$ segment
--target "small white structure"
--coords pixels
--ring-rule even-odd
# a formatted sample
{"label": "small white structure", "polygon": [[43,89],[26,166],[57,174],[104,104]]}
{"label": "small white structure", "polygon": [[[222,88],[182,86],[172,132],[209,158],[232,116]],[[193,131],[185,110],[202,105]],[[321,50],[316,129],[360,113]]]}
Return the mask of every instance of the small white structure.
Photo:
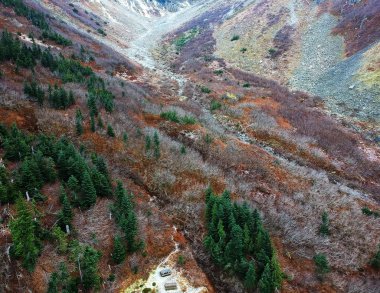
{"label": "small white structure", "polygon": [[173,290],[177,290],[177,283],[175,282],[166,282],[164,285],[165,290],[168,291]]}

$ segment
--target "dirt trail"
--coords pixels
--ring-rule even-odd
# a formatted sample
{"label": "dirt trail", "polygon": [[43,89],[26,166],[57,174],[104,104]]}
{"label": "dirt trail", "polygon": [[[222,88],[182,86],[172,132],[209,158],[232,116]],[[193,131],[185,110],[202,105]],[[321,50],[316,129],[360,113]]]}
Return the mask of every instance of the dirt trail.
{"label": "dirt trail", "polygon": [[[175,248],[169,255],[162,260],[150,274],[147,280],[139,280],[127,288],[122,291],[125,293],[136,292],[136,289],[142,291],[146,288],[154,288],[155,292],[160,293],[168,292],[165,289],[165,283],[176,283],[178,287],[177,290],[172,290],[169,292],[178,293],[182,292],[191,293],[196,293],[207,292],[207,289],[204,287],[200,287],[196,288],[191,286],[186,278],[182,274],[182,270],[178,270],[175,268],[176,264],[175,255],[180,252],[179,243],[175,241],[173,235],[177,234],[177,230],[176,226],[173,226],[173,234],[171,239],[174,243]],[[171,275],[163,278],[160,274],[161,269],[162,270],[168,267],[171,271]]]}

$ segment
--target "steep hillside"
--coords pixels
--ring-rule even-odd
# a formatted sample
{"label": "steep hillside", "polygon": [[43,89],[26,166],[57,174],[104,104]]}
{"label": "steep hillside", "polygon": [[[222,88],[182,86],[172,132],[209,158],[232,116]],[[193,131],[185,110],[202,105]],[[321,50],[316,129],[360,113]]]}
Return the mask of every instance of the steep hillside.
{"label": "steep hillside", "polygon": [[[372,48],[377,47],[380,38],[378,29],[380,8],[377,1],[318,1],[311,1],[277,0],[275,1],[259,1],[222,24],[216,31],[214,35],[217,42],[217,54],[233,66],[276,80],[295,89],[305,91],[323,98],[328,108],[332,113],[357,118],[361,121],[369,122],[375,121],[377,125],[380,117],[378,99],[379,92],[378,81],[378,65],[362,70],[368,60]],[[370,75],[377,80],[376,85],[364,82],[365,75]],[[239,40],[229,41],[235,33],[240,36]]]}
{"label": "steep hillside", "polygon": [[[174,282],[179,292],[379,292],[380,234],[379,59],[379,7],[375,1],[304,1],[300,0],[166,1],[125,0],[121,1],[38,1],[0,0],[0,259],[4,265],[0,269],[0,292],[165,292],[165,287]],[[170,277],[159,276],[163,268],[171,268]]]}

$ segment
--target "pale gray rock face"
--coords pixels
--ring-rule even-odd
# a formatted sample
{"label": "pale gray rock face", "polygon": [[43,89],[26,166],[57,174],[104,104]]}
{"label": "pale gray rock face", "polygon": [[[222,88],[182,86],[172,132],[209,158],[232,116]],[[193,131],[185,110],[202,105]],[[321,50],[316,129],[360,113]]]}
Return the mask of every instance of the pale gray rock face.
{"label": "pale gray rock face", "polygon": [[148,17],[151,16],[161,16],[167,13],[171,12],[175,12],[184,7],[191,5],[191,4],[195,0],[139,0],[124,0],[119,2],[124,2],[127,7],[135,12]]}

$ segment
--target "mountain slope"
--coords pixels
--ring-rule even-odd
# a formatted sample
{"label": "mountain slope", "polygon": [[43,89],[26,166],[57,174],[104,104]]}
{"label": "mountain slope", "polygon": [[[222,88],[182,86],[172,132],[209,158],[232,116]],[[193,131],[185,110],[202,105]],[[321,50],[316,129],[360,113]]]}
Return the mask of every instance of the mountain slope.
{"label": "mountain slope", "polygon": [[[61,261],[67,264],[71,282],[79,289],[85,288],[78,260],[83,261],[80,249],[89,246],[102,253],[95,270],[101,281],[100,292],[131,292],[163,288],[158,271],[169,266],[174,273],[170,278],[185,292],[243,292],[252,290],[251,283],[263,290],[265,266],[275,275],[277,257],[283,274],[281,292],[377,292],[380,282],[378,272],[373,264],[380,240],[379,218],[380,158],[377,94],[378,82],[378,31],[375,24],[379,14],[374,1],[325,1],[318,5],[314,2],[290,0],[262,1],[110,1],[24,1],[28,6],[47,15],[49,38],[42,37],[45,29],[28,15],[19,15],[2,0],[0,30],[7,30],[23,44],[33,49],[33,38],[42,51],[49,47],[53,62],[37,57],[33,65],[17,56],[13,59],[0,54],[0,121],[9,127],[13,123],[29,134],[48,134],[71,141],[87,165],[94,181],[101,176],[93,170],[104,170],[93,155],[103,156],[108,168],[111,192],[103,187],[89,208],[78,199],[71,184],[61,178],[40,187],[43,200],[35,203],[39,224],[45,232],[35,270],[29,273],[9,250],[13,244],[11,222],[19,216],[14,203],[1,204],[1,259],[4,263],[0,279],[3,292],[45,292]],[[246,262],[237,263],[228,260],[232,252],[223,241],[213,250],[203,241],[217,229],[219,239],[239,238],[241,227],[228,227],[223,220],[212,228],[206,204],[211,198],[208,187],[216,194],[223,194],[219,209],[228,209],[227,195],[235,203],[247,203],[248,209],[257,209],[261,220],[267,253],[257,252],[258,241],[241,256]],[[145,244],[135,251],[129,251],[124,262],[117,264],[114,260],[115,237],[127,231],[118,221],[117,207],[119,200],[118,178],[132,197],[138,228],[137,238]],[[59,240],[52,233],[63,205],[59,199],[60,185],[66,190],[74,213],[67,252],[59,251]],[[14,183],[25,162],[21,155],[9,158],[8,132],[0,128],[0,156]],[[330,272],[323,273],[315,260],[322,254],[327,260]],[[33,159],[40,146],[34,142],[25,150]],[[61,105],[62,89],[75,100]],[[61,166],[52,148],[51,157],[59,173]],[[255,268],[258,284],[253,283],[249,264]],[[349,29],[361,27],[366,33],[353,34]],[[213,219],[228,215],[215,209]],[[233,221],[243,217],[235,207]],[[66,44],[54,32],[72,42]],[[80,198],[87,188],[78,191]],[[270,284],[269,291],[277,290]]]}

